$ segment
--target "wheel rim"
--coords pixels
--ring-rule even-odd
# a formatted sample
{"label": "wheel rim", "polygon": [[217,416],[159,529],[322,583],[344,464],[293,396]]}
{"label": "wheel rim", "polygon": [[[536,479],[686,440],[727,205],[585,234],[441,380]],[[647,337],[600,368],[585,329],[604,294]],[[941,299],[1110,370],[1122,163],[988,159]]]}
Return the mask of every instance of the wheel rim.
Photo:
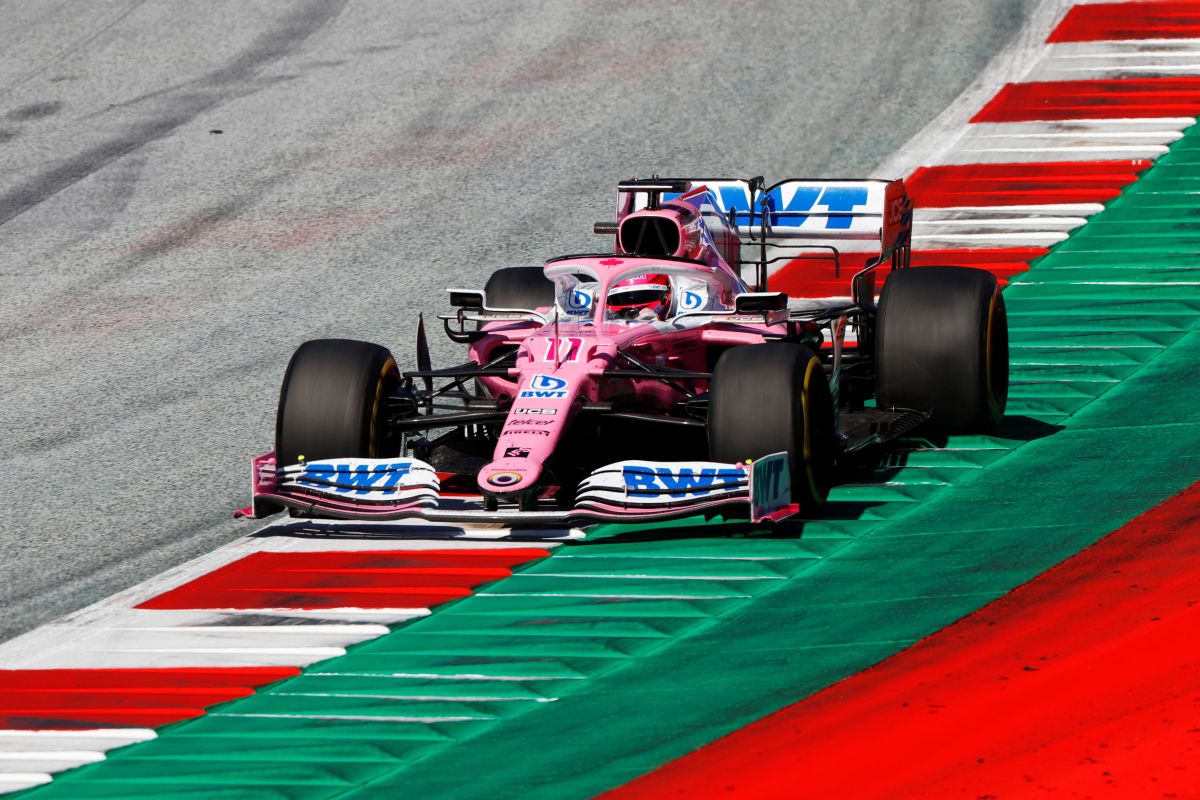
{"label": "wheel rim", "polygon": [[379,438],[378,434],[379,414],[384,393],[385,386],[388,382],[389,375],[397,372],[398,368],[393,358],[388,357],[382,366],[377,384],[371,412],[369,428],[369,438],[367,450],[369,459],[379,457],[378,446]]}
{"label": "wheel rim", "polygon": [[819,504],[823,504],[826,498],[826,494],[817,483],[814,467],[815,460],[813,448],[811,394],[811,382],[813,374],[817,374],[824,380],[824,371],[819,360],[814,357],[809,360],[806,368],[801,396],[801,400],[803,419],[803,440],[801,452],[808,489],[808,494]]}
{"label": "wheel rim", "polygon": [[987,319],[985,366],[986,395],[992,422],[997,424],[1003,416],[1007,395],[1008,371],[1008,351],[1006,313],[999,286],[991,297]]}

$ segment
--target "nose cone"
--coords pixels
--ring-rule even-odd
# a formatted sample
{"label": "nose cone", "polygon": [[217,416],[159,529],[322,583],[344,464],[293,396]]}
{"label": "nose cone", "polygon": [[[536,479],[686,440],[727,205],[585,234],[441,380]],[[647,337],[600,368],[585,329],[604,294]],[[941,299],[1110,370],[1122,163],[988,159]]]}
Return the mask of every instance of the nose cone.
{"label": "nose cone", "polygon": [[[492,462],[480,471],[477,481],[480,488],[485,492],[498,495],[507,495],[523,492],[535,486],[541,474],[541,465],[536,461],[523,457],[507,457]],[[517,451],[525,449],[509,447],[508,451]]]}
{"label": "nose cone", "polygon": [[536,373],[524,376],[497,442],[493,461],[480,470],[477,482],[481,490],[488,494],[502,497],[513,497],[536,487],[542,473],[543,464],[551,455],[571,417],[572,406],[583,384],[583,365],[574,363],[575,370],[560,369],[557,374]]}

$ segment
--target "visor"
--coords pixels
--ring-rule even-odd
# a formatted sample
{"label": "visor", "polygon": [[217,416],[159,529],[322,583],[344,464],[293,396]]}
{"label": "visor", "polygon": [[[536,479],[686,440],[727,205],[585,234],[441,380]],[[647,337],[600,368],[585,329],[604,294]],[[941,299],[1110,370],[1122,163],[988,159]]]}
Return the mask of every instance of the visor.
{"label": "visor", "polygon": [[645,284],[626,287],[620,287],[610,290],[608,298],[608,307],[616,309],[649,305],[664,302],[668,296],[670,290],[669,286],[658,284]]}

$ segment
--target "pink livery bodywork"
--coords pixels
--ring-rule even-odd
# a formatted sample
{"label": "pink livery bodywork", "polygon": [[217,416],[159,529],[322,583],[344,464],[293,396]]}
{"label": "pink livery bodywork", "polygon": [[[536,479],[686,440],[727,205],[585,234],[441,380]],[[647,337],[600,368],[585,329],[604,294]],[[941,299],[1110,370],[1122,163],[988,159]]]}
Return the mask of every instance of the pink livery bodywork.
{"label": "pink livery bodywork", "polygon": [[[490,308],[484,293],[452,290],[459,297],[478,296],[477,306],[456,300],[457,314],[442,317],[452,339],[468,342],[472,374],[491,412],[489,424],[496,437],[490,460],[473,475],[478,497],[442,496],[435,484],[426,495],[373,489],[372,480],[387,485],[403,470],[432,471],[428,464],[414,460],[359,460],[343,465],[276,465],[273,452],[257,458],[253,467],[254,504],[241,513],[258,517],[282,507],[336,517],[383,520],[404,517],[525,520],[660,518],[711,511],[734,504],[749,508],[753,521],[776,521],[800,511],[779,488],[779,458],[771,454],[771,490],[753,491],[754,480],[762,490],[766,473],[748,464],[648,463],[664,477],[653,503],[638,495],[636,466],[622,484],[582,493],[569,510],[538,511],[542,491],[551,486],[546,464],[553,456],[566,457],[564,437],[583,412],[624,408],[647,409],[674,424],[702,424],[677,416],[688,401],[705,395],[713,366],[712,352],[774,340],[802,341],[826,354],[828,379],[836,402],[848,315],[873,303],[876,266],[906,267],[912,210],[901,181],[785,181],[768,188],[754,181],[675,182],[670,187],[637,180],[621,185],[615,223],[600,223],[596,231],[616,235],[615,253],[564,257],[548,261],[543,274],[554,284],[555,304],[532,309]],[[827,241],[877,247],[878,257],[846,283],[854,302],[822,309],[820,315],[791,313],[787,296],[766,292],[767,238],[827,242],[800,246],[838,253]],[[613,289],[649,276],[669,284],[668,310],[643,318],[614,314],[607,301]],[[741,470],[737,490],[694,489],[698,476],[710,481],[713,469]],[[748,287],[740,271],[742,263],[758,264],[757,292]],[[743,262],[741,248],[762,246],[761,260]],[[782,486],[788,487],[787,454],[782,454]],[[581,488],[616,465],[596,469]]]}
{"label": "pink livery bodywork", "polygon": [[605,401],[622,394],[636,393],[645,404],[663,408],[680,399],[679,392],[663,382],[598,380],[618,365],[618,352],[636,352],[640,360],[690,371],[704,371],[704,353],[709,345],[734,346],[761,342],[770,329],[759,315],[739,321],[723,320],[718,326],[714,315],[685,313],[667,321],[606,322],[604,298],[612,286],[651,267],[658,273],[694,279],[698,276],[730,297],[746,288],[736,276],[719,268],[688,264],[664,264],[659,260],[636,257],[605,256],[556,261],[545,270],[548,278],[583,275],[593,279],[596,301],[590,316],[563,323],[556,319],[537,327],[492,322],[485,329],[491,334],[471,347],[472,360],[483,364],[497,347],[518,344],[517,359],[510,378],[486,377],[478,379],[494,398],[512,403],[496,444],[493,461],[481,470],[477,479],[481,491],[498,495],[526,492],[539,481],[544,462],[555,452],[561,437],[584,403]]}

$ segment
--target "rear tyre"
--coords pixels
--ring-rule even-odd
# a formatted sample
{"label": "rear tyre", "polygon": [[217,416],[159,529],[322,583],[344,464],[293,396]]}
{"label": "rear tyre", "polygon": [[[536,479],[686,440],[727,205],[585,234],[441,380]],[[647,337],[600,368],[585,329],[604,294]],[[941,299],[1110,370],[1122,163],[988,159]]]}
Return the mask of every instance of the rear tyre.
{"label": "rear tyre", "polygon": [[551,306],[555,303],[555,291],[554,284],[546,278],[541,267],[511,267],[497,270],[489,278],[485,287],[486,302],[492,308],[534,309]]}
{"label": "rear tyre", "polygon": [[981,269],[942,266],[911,268],[892,273],[884,285],[879,305],[876,345],[876,390],[879,406],[931,410],[931,424],[948,432],[985,432],[995,427],[1002,419],[1007,400],[1009,368],[1007,320],[1003,296],[995,276]]}
{"label": "rear tyre", "polygon": [[825,502],[832,484],[838,446],[833,405],[828,380],[819,359],[809,348],[792,342],[734,347],[723,353],[715,365],[710,386],[708,421],[709,457],[719,462],[739,462],[786,450],[789,456],[793,500],[807,511]]}
{"label": "rear tyre", "polygon": [[276,433],[276,460],[281,466],[332,458],[375,458],[395,455],[399,449],[388,439],[384,417],[384,399],[399,383],[399,373],[389,350],[379,345],[353,340],[325,339],[305,342],[295,352],[286,371],[279,399]]}

